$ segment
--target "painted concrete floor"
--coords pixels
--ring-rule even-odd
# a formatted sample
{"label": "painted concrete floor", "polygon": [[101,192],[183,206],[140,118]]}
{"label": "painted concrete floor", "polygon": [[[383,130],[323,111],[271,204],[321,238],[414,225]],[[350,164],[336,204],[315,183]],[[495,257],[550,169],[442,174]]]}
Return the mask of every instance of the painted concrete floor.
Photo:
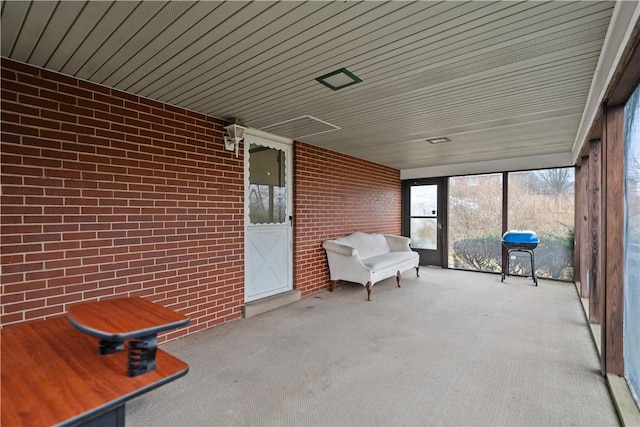
{"label": "painted concrete floor", "polygon": [[538,288],[525,278],[510,277],[502,284],[498,275],[422,267],[420,279],[412,272],[403,273],[403,288],[396,287],[394,278],[374,285],[371,302],[367,302],[365,288],[356,284],[343,284],[332,293],[324,291],[287,306],[247,319],[241,319],[162,345],[163,349],[190,364],[188,375],[127,403],[127,423],[131,426],[228,426],[232,425],[327,426],[448,425],[481,426],[615,426],[620,424],[599,367],[599,360],[574,285],[540,279]]}

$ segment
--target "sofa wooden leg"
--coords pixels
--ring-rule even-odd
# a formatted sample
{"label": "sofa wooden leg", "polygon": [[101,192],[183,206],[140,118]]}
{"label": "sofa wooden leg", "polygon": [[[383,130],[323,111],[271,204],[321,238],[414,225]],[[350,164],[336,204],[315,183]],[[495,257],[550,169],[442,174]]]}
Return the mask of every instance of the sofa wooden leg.
{"label": "sofa wooden leg", "polygon": [[367,296],[367,300],[370,301],[371,301],[370,297],[371,295],[371,290],[372,286],[370,281],[366,283]]}
{"label": "sofa wooden leg", "polygon": [[421,277],[419,275],[419,265],[418,267],[417,265],[416,270],[417,277]]}
{"label": "sofa wooden leg", "polygon": [[397,284],[398,287],[401,287],[400,281],[401,279],[401,273],[402,272],[398,271],[396,276]]}
{"label": "sofa wooden leg", "polygon": [[336,283],[337,283],[337,280],[331,280],[329,284],[329,291],[332,292],[334,291]]}

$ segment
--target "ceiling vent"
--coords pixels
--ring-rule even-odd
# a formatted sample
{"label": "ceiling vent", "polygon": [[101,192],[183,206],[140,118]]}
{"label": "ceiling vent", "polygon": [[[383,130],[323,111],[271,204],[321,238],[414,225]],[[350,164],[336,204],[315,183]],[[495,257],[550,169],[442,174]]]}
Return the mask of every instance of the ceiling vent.
{"label": "ceiling vent", "polygon": [[342,129],[339,127],[309,115],[299,117],[269,125],[261,128],[263,130],[278,135],[292,139],[301,138]]}

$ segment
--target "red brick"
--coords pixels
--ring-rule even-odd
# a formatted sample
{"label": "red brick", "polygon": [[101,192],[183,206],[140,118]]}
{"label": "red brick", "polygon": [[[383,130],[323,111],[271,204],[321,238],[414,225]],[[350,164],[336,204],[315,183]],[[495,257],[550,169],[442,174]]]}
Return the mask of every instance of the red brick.
{"label": "red brick", "polygon": [[12,92],[26,94],[34,96],[38,96],[39,90],[37,87],[35,87],[13,81],[4,80],[2,83],[2,87],[3,91],[10,91]]}
{"label": "red brick", "polygon": [[[101,105],[92,101],[88,101],[80,98],[77,105],[72,105],[64,104],[60,105],[59,109],[61,111],[79,116],[93,117],[95,108]],[[108,111],[108,106],[103,107]],[[92,108],[86,108],[90,106]]]}
{"label": "red brick", "polygon": [[25,279],[29,281],[34,281],[55,278],[64,276],[64,270],[60,269],[58,270],[47,270],[36,272],[29,272],[25,274]]}
{"label": "red brick", "polygon": [[0,324],[5,325],[6,325],[14,323],[18,323],[24,321],[24,314],[21,312],[16,312],[18,313],[13,313],[5,315],[0,316]]}
{"label": "red brick", "polygon": [[78,242],[56,242],[54,243],[45,243],[44,246],[44,250],[47,251],[56,251],[71,250],[76,249],[80,246]]}
{"label": "red brick", "polygon": [[115,293],[113,286],[108,288],[100,289],[97,290],[84,292],[83,297],[84,300],[94,299],[111,295],[112,297]]}
{"label": "red brick", "polygon": [[3,271],[2,278],[2,283],[5,285],[17,283],[24,282],[24,274],[22,273],[10,274],[5,274]]}
{"label": "red brick", "polygon": [[49,306],[59,305],[76,302],[82,302],[82,296],[79,292],[78,294],[69,294],[52,297],[46,299],[46,304]]}
{"label": "red brick", "polygon": [[21,116],[20,122],[22,125],[36,127],[60,130],[61,126],[60,122],[52,120],[48,120],[40,118],[27,116]]}
{"label": "red brick", "polygon": [[2,133],[12,133],[20,135],[30,135],[35,136],[39,135],[39,130],[34,128],[17,124],[2,122],[0,129]]}
{"label": "red brick", "polygon": [[46,289],[41,289],[33,291],[28,292],[27,291],[25,295],[27,300],[39,299],[46,298],[53,296],[60,295],[63,291],[59,288],[44,288]]}
{"label": "red brick", "polygon": [[64,258],[65,254],[64,252],[60,251],[59,252],[47,251],[48,252],[34,253],[29,254],[24,257],[27,262],[52,260]]}
{"label": "red brick", "polygon": [[56,81],[62,83],[69,85],[74,86],[78,85],[78,80],[70,76],[65,75],[44,69],[40,69],[40,74],[43,78]]}
{"label": "red brick", "polygon": [[40,89],[40,97],[51,100],[59,102],[63,104],[73,105],[77,104],[76,97],[64,94],[62,92],[45,89]]}
{"label": "red brick", "polygon": [[20,73],[17,76],[18,81],[29,85],[36,86],[43,88],[47,88],[55,91],[58,89],[58,85],[56,82],[45,79],[38,76]]}
{"label": "red brick", "polygon": [[58,90],[62,93],[81,98],[85,98],[88,99],[92,98],[93,93],[91,91],[87,90],[77,87],[77,81],[74,81],[75,85],[70,85],[62,84],[58,85]]}
{"label": "red brick", "polygon": [[93,135],[95,134],[95,130],[93,127],[89,126],[84,126],[75,124],[67,123],[62,123],[61,130],[66,132],[70,132],[78,134]]}
{"label": "red brick", "polygon": [[[39,109],[31,107],[27,105],[11,102],[4,100],[2,100],[1,104],[1,108],[4,114],[5,111],[10,111],[26,115],[37,116],[41,114]],[[48,110],[42,110],[42,112],[53,113]]]}
{"label": "red brick", "polygon": [[32,310],[25,312],[25,320],[46,318],[51,316],[64,314],[64,308],[61,306],[55,306],[53,307],[48,307],[40,309]]}
{"label": "red brick", "polygon": [[13,245],[8,245],[3,242],[3,244],[0,248],[0,252],[3,254],[12,254],[34,252],[38,252],[42,250],[42,244],[35,244]]}
{"label": "red brick", "polygon": [[13,303],[20,302],[25,300],[25,293],[17,293],[13,294],[4,294],[0,295],[0,304],[4,305],[7,304]]}
{"label": "red brick", "polygon": [[2,274],[20,273],[32,271],[42,270],[44,264],[41,262],[34,262],[30,263],[26,263],[3,265],[2,268]]}
{"label": "red brick", "polygon": [[12,80],[17,80],[17,73],[9,69],[14,63],[10,61],[5,62],[5,58],[1,58],[0,61],[2,64],[2,69],[0,74],[3,79]]}
{"label": "red brick", "polygon": [[70,133],[58,131],[54,131],[46,129],[40,129],[39,134],[42,138],[63,141],[68,141],[75,142],[78,136],[74,133]]}
{"label": "red brick", "polygon": [[11,304],[4,305],[4,313],[12,313],[20,311],[24,311],[36,308],[45,307],[45,302],[42,298],[37,300],[28,300]]}

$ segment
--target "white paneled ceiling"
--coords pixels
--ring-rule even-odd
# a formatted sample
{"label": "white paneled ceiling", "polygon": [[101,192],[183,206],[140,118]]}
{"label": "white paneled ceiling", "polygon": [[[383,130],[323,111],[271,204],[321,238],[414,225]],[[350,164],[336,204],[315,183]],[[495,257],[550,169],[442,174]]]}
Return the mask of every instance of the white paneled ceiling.
{"label": "white paneled ceiling", "polygon": [[[558,155],[569,160],[615,3],[594,1],[560,2],[470,2],[338,1],[334,2],[210,1],[192,2],[76,1],[2,1],[2,56],[43,67],[224,119],[240,119],[244,124],[403,170],[488,161],[509,161],[516,158]],[[363,81],[335,92],[318,82],[316,78],[344,67]],[[447,136],[452,142],[436,145],[425,143],[425,138]]]}

